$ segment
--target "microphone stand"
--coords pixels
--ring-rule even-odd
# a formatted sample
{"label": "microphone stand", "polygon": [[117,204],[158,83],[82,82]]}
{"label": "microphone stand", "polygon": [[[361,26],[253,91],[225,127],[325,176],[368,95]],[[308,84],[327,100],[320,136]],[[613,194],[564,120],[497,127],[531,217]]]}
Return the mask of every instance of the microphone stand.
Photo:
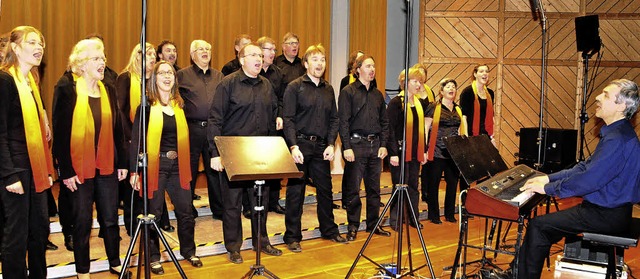
{"label": "microphone stand", "polygon": [[535,166],[538,170],[542,168],[544,163],[544,150],[543,146],[544,114],[545,95],[546,87],[547,61],[548,56],[547,49],[548,38],[547,29],[547,18],[545,14],[544,9],[542,2],[544,0],[536,1],[538,5],[536,9],[540,14],[540,22],[542,29],[542,38],[541,81],[540,97],[539,118],[539,126],[537,142],[538,146],[537,160]]}

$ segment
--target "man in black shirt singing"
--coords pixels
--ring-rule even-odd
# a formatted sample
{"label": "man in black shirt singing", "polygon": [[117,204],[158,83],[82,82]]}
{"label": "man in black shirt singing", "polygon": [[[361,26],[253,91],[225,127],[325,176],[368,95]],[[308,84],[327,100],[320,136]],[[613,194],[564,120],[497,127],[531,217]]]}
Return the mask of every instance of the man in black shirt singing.
{"label": "man in black shirt singing", "polygon": [[[225,246],[228,252],[229,260],[237,264],[244,262],[239,252],[243,241],[241,218],[241,201],[243,188],[248,187],[251,200],[251,209],[256,203],[252,181],[228,181],[219,153],[214,141],[215,136],[266,136],[275,134],[275,121],[277,110],[277,102],[270,82],[259,74],[262,68],[262,49],[255,44],[248,44],[240,50],[238,57],[243,68],[225,77],[217,88],[209,115],[208,137],[211,154],[211,166],[214,170],[222,172],[220,176],[222,195],[224,199],[223,230]],[[257,247],[257,241],[261,241],[263,253],[270,255],[279,256],[282,252],[270,244],[266,228],[267,214],[262,214],[261,235],[257,236],[257,223],[255,212],[252,216],[252,239],[253,247]],[[264,195],[263,200],[264,204],[268,204],[268,196]],[[268,187],[264,187],[264,192],[268,192]]]}
{"label": "man in black shirt singing", "polygon": [[370,55],[366,54],[356,59],[354,67],[357,80],[347,86],[340,92],[338,104],[339,108],[339,132],[343,143],[345,166],[343,181],[343,199],[346,203],[348,223],[347,241],[355,240],[360,223],[362,203],[359,196],[360,184],[364,178],[366,196],[366,231],[389,237],[391,233],[375,225],[379,218],[380,192],[380,179],[382,163],[382,159],[387,156],[386,146],[389,132],[386,108],[383,95],[376,87],[371,84],[375,77],[375,62]]}
{"label": "man in black shirt singing", "polygon": [[286,230],[283,238],[289,250],[293,252],[302,252],[300,243],[302,239],[301,228],[301,217],[303,210],[305,186],[305,179],[311,179],[317,190],[317,213],[322,237],[340,243],[347,243],[346,239],[340,235],[337,224],[335,223],[332,207],[332,186],[330,168],[330,163],[334,156],[334,144],[337,137],[339,123],[333,87],[322,78],[326,67],[325,50],[322,45],[314,45],[309,47],[303,57],[304,65],[307,69],[307,74],[294,80],[287,86],[284,96],[283,114],[285,131],[285,139],[290,147],[292,156],[299,170],[304,172],[304,177],[300,179],[289,179],[286,191],[286,207],[285,222]]}
{"label": "man in black shirt singing", "polygon": [[289,32],[284,35],[282,43],[282,55],[278,56],[275,60],[275,64],[281,69],[284,75],[284,81],[286,85],[293,80],[305,74],[306,71],[302,63],[301,59],[297,56],[299,51],[299,45],[300,45],[298,37],[296,34]]}
{"label": "man in black shirt singing", "polygon": [[[223,77],[221,72],[210,67],[211,55],[211,46],[208,42],[201,40],[194,40],[190,46],[192,65],[177,72],[178,81],[180,94],[184,100],[184,112],[188,123],[190,143],[190,160],[192,175],[191,185],[192,193],[194,199],[200,199],[200,196],[195,194],[195,189],[197,178],[200,156],[202,156],[203,162],[208,162],[210,158],[209,148],[207,138],[207,121],[215,90]],[[210,206],[214,218],[221,219],[223,210],[218,173],[213,171],[206,163],[204,166],[204,172],[206,176]],[[197,212],[194,207],[194,217],[197,217]]]}
{"label": "man in black shirt singing", "polygon": [[247,34],[241,34],[236,37],[234,44],[234,52],[235,56],[232,60],[228,62],[222,67],[221,72],[226,76],[240,69],[241,67],[238,57],[239,50],[246,45],[252,42],[251,37]]}

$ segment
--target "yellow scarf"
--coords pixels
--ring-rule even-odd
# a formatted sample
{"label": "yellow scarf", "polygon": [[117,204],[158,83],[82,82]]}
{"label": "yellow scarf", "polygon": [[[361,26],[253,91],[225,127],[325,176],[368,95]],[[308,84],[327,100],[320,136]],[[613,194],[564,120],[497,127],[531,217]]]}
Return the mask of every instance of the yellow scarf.
{"label": "yellow scarf", "polygon": [[354,75],[355,74],[349,74],[349,84],[350,84],[356,81],[356,79]]}
{"label": "yellow scarf", "polygon": [[21,105],[28,153],[36,190],[39,193],[51,187],[49,183],[49,176],[54,173],[54,169],[51,154],[48,149],[48,144],[46,138],[45,125],[44,121],[45,117],[39,89],[31,72],[29,72],[28,77],[30,85],[25,84],[22,80],[17,68],[13,66],[8,69],[9,74],[12,75],[18,91]]}
{"label": "yellow scarf", "polygon": [[[162,104],[156,102],[150,107],[149,125],[147,133],[147,141],[149,160],[148,169],[149,173],[148,180],[148,197],[152,198],[154,192],[158,190],[160,148],[163,126],[163,119]],[[178,159],[180,182],[181,187],[186,190],[190,189],[191,174],[190,165],[190,152],[188,128],[185,115],[183,109],[179,107],[173,100],[171,105],[173,109],[175,117],[177,133]]]}
{"label": "yellow scarf", "polygon": [[[422,107],[418,96],[414,94],[413,100],[418,116],[418,129],[419,127],[418,136],[418,144],[417,157],[418,161],[423,162],[423,155],[425,151],[424,140],[425,133],[424,128],[424,112]],[[407,111],[407,124],[405,130],[406,141],[405,148],[405,161],[411,161],[412,152],[413,144],[413,126],[414,124],[413,113]],[[404,97],[404,91],[401,91],[398,96]],[[402,104],[404,107],[404,102]]]}
{"label": "yellow scarf", "polygon": [[[431,129],[429,137],[428,161],[433,161],[434,159],[435,147],[437,139],[438,132],[441,113],[442,107],[442,103],[438,103],[435,108]],[[455,109],[461,121],[460,126],[458,132],[459,135],[463,135],[466,134],[466,126],[462,120],[462,113],[460,107],[454,104]]]}
{"label": "yellow scarf", "polygon": [[424,84],[424,86],[427,96],[427,100],[428,98],[429,103],[433,103],[435,100],[435,95],[430,87],[426,84]]}
{"label": "yellow scarf", "polygon": [[85,179],[95,177],[95,170],[99,169],[101,175],[108,175],[114,173],[114,142],[112,120],[112,113],[109,98],[102,82],[98,81],[101,103],[101,126],[98,141],[98,148],[95,148],[95,131],[93,115],[89,106],[88,94],[78,89],[87,89],[86,81],[83,77],[76,78],[76,92],[77,96],[76,103],[73,114],[70,147],[73,168],[82,184]]}
{"label": "yellow scarf", "polygon": [[[472,82],[472,87],[474,94],[474,111],[472,127],[472,136],[480,135],[480,107],[477,87],[475,81]],[[484,85],[484,90],[486,97],[487,103],[486,107],[485,122],[485,130],[488,132],[489,136],[493,136],[493,104],[491,96],[487,89]]]}
{"label": "yellow scarf", "polygon": [[128,72],[130,73],[130,89],[129,93],[130,109],[130,119],[133,123],[136,111],[141,102],[141,80],[140,75],[136,74],[132,72]]}

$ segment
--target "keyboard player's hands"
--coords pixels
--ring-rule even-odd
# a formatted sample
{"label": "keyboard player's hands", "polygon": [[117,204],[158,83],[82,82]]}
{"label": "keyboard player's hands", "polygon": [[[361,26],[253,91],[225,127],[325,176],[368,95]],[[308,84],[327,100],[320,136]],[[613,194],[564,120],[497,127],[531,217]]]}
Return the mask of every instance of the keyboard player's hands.
{"label": "keyboard player's hands", "polygon": [[537,176],[528,180],[527,181],[524,186],[523,186],[519,189],[524,192],[525,191],[533,192],[541,194],[546,194],[544,187],[549,181],[549,177],[547,175],[543,175],[541,176]]}

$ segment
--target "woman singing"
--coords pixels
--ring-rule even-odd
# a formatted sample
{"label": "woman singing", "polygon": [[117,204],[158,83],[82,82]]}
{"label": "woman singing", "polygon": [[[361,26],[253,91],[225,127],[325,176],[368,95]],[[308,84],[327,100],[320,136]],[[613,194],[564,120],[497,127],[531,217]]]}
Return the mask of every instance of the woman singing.
{"label": "woman singing", "polygon": [[[189,132],[183,109],[184,102],[179,93],[175,69],[166,61],[161,61],[154,66],[148,85],[147,94],[150,106],[146,108],[145,113],[147,121],[146,129],[148,153],[148,183],[149,213],[158,216],[162,213],[162,208],[165,202],[165,190],[168,194],[174,206],[178,225],[178,234],[181,254],[193,267],[201,267],[203,262],[195,255],[196,249],[194,239],[195,220],[191,210],[192,202],[190,183],[191,179],[190,162]],[[130,181],[135,190],[140,190],[140,181],[137,171],[137,157],[141,146],[139,133],[135,132],[140,130],[140,109],[137,110],[133,125],[133,135],[131,143],[130,166],[131,176]],[[153,231],[150,238],[151,260],[151,271],[155,274],[164,274],[160,259],[159,243],[157,233]]]}
{"label": "woman singing", "polygon": [[53,116],[54,136],[53,152],[58,164],[60,178],[66,187],[71,191],[70,198],[73,205],[73,230],[75,267],[79,278],[89,278],[90,264],[89,245],[92,223],[94,202],[104,225],[103,232],[104,244],[110,267],[109,271],[113,274],[119,274],[122,269],[119,256],[118,198],[118,181],[125,179],[127,175],[126,162],[121,120],[113,88],[102,83],[106,61],[103,43],[97,39],[86,39],[78,42],[74,47],[69,57],[68,67],[71,72],[62,76],[55,87]]}
{"label": "woman singing", "polygon": [[[405,155],[405,179],[404,183],[408,185],[409,201],[410,199],[415,216],[407,215],[409,219],[413,217],[418,221],[418,203],[419,199],[418,184],[418,178],[420,170],[420,166],[426,162],[425,110],[428,106],[428,101],[419,97],[420,90],[424,90],[425,74],[419,69],[413,67],[409,69],[409,76],[408,89],[405,90],[405,70],[401,72],[398,79],[402,90],[400,94],[391,100],[387,108],[387,112],[389,119],[389,126],[391,130],[389,134],[388,148],[390,159],[392,178],[392,184],[397,185],[400,180],[400,161],[401,157],[403,136],[406,136]],[[397,204],[394,203],[391,208],[390,221],[391,228],[397,229]],[[406,131],[404,131],[404,100],[406,94],[409,111],[407,112]],[[422,224],[410,222],[410,225],[416,227],[422,227]]]}
{"label": "woman singing", "polygon": [[443,79],[440,83],[440,93],[442,96],[440,101],[429,105],[425,115],[425,129],[428,130],[428,161],[425,166],[427,181],[427,192],[428,214],[429,220],[435,224],[441,224],[439,210],[438,190],[443,171],[446,184],[446,190],[444,206],[445,210],[445,219],[449,222],[456,222],[455,216],[455,206],[456,190],[460,173],[449,153],[443,140],[445,137],[466,134],[466,125],[462,117],[461,109],[454,101],[456,97],[457,89],[457,84],[455,80],[451,79]]}
{"label": "woman singing", "polygon": [[27,278],[27,258],[30,278],[46,278],[47,274],[45,251],[49,229],[46,189],[50,188],[52,183],[51,175],[54,171],[51,155],[48,150],[47,127],[46,117],[36,77],[31,70],[39,66],[42,60],[45,46],[44,38],[40,31],[30,26],[21,26],[11,30],[5,58],[0,69],[0,162],[0,176],[2,183],[0,193],[5,221],[3,228],[4,232],[2,247],[2,275],[6,278]]}

